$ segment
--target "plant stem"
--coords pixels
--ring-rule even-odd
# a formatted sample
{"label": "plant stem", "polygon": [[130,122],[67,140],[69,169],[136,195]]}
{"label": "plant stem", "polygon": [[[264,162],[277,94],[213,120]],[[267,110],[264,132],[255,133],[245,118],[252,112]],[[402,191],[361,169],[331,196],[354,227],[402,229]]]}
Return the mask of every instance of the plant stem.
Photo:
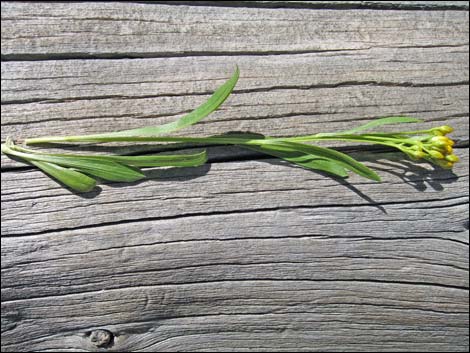
{"label": "plant stem", "polygon": [[143,136],[132,137],[122,136],[112,136],[90,135],[85,135],[83,136],[46,137],[26,139],[25,143],[29,145],[36,144],[43,144],[67,142],[81,142],[94,143],[117,142],[171,142],[220,144],[238,144],[247,142],[250,139],[223,137],[216,136],[212,137],[165,137]]}
{"label": "plant stem", "polygon": [[10,148],[7,144],[2,144],[1,147],[1,151],[6,154],[12,155],[23,159],[29,161],[42,161],[44,160],[40,156],[36,156],[32,154],[25,149],[22,149],[24,152],[19,151],[15,149]]}
{"label": "plant stem", "polygon": [[175,137],[153,136],[117,136],[95,135],[69,136],[57,136],[25,139],[25,143],[29,145],[36,144],[43,144],[67,142],[80,142],[95,143],[118,142],[172,142],[195,143],[233,144],[237,144],[246,143],[250,141],[260,142],[265,140],[276,141],[305,142],[310,142],[324,140],[338,140],[361,141],[375,143],[384,140],[393,140],[395,139],[385,137],[384,134],[350,135],[337,134],[318,134],[314,135],[310,135],[291,137],[267,137],[263,139],[219,136],[203,137]]}
{"label": "plant stem", "polygon": [[[397,138],[389,137],[385,134],[350,135],[340,134],[318,134],[314,135],[310,135],[291,137],[267,137],[263,139],[255,138],[247,138],[218,136],[206,137],[171,137],[149,136],[117,136],[95,135],[46,137],[26,139],[25,143],[30,145],[34,144],[53,143],[58,143],[63,142],[67,143],[80,142],[100,143],[111,142],[176,142],[185,143],[208,144],[245,145],[255,145],[259,146],[273,141],[298,142],[296,143],[322,141],[337,141],[360,142],[385,145],[386,146],[401,149],[397,143]],[[400,142],[416,143],[416,140],[410,140],[401,138]]]}

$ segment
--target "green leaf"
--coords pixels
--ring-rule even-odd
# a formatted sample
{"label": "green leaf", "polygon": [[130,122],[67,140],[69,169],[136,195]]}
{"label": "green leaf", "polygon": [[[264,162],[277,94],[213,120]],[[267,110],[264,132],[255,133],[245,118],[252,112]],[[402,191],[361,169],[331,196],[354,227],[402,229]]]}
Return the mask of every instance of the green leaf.
{"label": "green leaf", "polygon": [[304,167],[310,169],[314,169],[330,173],[339,177],[344,178],[349,177],[346,169],[340,165],[331,160],[324,159],[318,158],[308,158],[300,157],[305,160],[300,160],[297,158],[282,158],[293,163]]}
{"label": "green leaf", "polygon": [[[374,120],[365,124],[352,129],[334,134],[354,134],[358,132],[374,128],[379,126],[392,124],[405,123],[415,123],[422,122],[422,120],[410,117],[398,116],[394,117],[387,117]],[[326,134],[318,134],[321,135],[328,135]]]}
{"label": "green leaf", "polygon": [[145,175],[137,169],[117,163],[117,162],[100,159],[83,158],[73,157],[59,157],[43,155],[45,156],[34,155],[34,159],[37,160],[49,162],[64,166],[73,168],[80,171],[109,181],[122,182],[133,182],[145,178]]}
{"label": "green leaf", "polygon": [[188,114],[182,117],[178,120],[167,124],[151,127],[145,127],[136,129],[121,131],[109,134],[103,134],[101,135],[114,136],[155,136],[165,134],[176,131],[194,124],[201,120],[217,109],[228,97],[237,83],[239,76],[239,70],[237,66],[235,71],[231,78],[218,88],[207,101]]}
{"label": "green leaf", "polygon": [[270,145],[255,146],[249,145],[251,146],[243,146],[255,151],[271,155],[303,167],[307,169],[319,170],[344,178],[348,176],[346,169],[333,161],[326,159],[307,153],[301,152],[295,149],[290,149],[286,147],[283,151],[271,148]]}
{"label": "green leaf", "polygon": [[102,156],[100,158],[125,164],[130,166],[147,167],[194,167],[202,165],[207,162],[207,153],[205,151],[199,153],[193,154],[165,155],[124,156]]}
{"label": "green leaf", "polygon": [[145,178],[145,176],[139,169],[124,165],[113,161],[109,161],[100,159],[94,160],[86,158],[82,159],[74,157],[69,158],[65,157],[53,157],[52,161],[57,164],[67,166],[108,181],[123,182],[134,182]]}
{"label": "green leaf", "polygon": [[96,185],[96,179],[91,178],[86,175],[74,170],[62,167],[58,165],[46,162],[36,161],[30,160],[30,163],[34,165],[40,169],[47,174],[56,179],[65,185],[74,190],[80,192],[88,192],[92,190]]}
{"label": "green leaf", "polygon": [[[152,155],[132,156],[110,155],[84,155],[62,154],[46,154],[47,156],[58,157],[73,157],[81,159],[87,159],[95,161],[99,160],[117,162],[117,163],[135,167],[190,167],[199,166],[207,162],[207,152],[204,150],[203,152],[192,154],[164,155]],[[44,153],[22,148],[16,145],[13,149],[38,155],[45,155]]]}
{"label": "green leaf", "polygon": [[[331,149],[317,146],[285,141],[266,141],[269,149],[280,151],[288,151],[293,150],[314,156],[318,158],[332,162],[346,169],[356,173],[364,177],[377,181],[381,180],[379,176],[371,169],[347,155],[338,151]],[[265,143],[263,143],[264,148],[266,148]]]}
{"label": "green leaf", "polygon": [[167,155],[122,156],[92,155],[60,154],[48,154],[28,149],[15,145],[9,140],[8,144],[2,145],[2,150],[6,153],[15,155],[31,162],[36,161],[50,163],[73,168],[82,172],[96,176],[106,180],[130,182],[139,180],[145,177],[137,167],[160,167],[164,166],[181,167],[191,167],[203,165],[207,160],[207,155],[206,151],[193,154]]}
{"label": "green leaf", "polygon": [[[92,158],[83,158],[78,155],[68,155],[56,156],[47,154],[29,153],[16,150],[13,144],[5,147],[9,150],[4,151],[3,144],[2,149],[5,153],[14,155],[31,162],[33,161],[46,162],[72,168],[87,174],[93,175],[106,180],[120,182],[133,182],[145,178],[145,176],[139,169],[120,164],[114,161],[102,159],[98,157]],[[27,150],[19,148],[23,151],[27,151]]]}
{"label": "green leaf", "polygon": [[207,101],[188,114],[182,117],[178,120],[170,123],[158,126],[152,126],[128,130],[99,134],[76,136],[54,136],[38,138],[30,138],[25,140],[26,144],[52,143],[57,142],[98,142],[139,141],[139,138],[154,137],[176,131],[194,124],[200,121],[218,108],[228,97],[237,83],[239,76],[239,68],[237,66],[235,71],[231,78],[216,90]]}

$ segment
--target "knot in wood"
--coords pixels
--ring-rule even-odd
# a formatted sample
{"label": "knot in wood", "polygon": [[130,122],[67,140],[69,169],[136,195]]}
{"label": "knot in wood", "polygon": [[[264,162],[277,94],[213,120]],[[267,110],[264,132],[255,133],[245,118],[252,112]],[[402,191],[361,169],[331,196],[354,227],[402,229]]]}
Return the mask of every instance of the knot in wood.
{"label": "knot in wood", "polygon": [[95,330],[90,333],[89,338],[92,344],[96,346],[97,347],[106,347],[110,346],[113,342],[114,336],[111,332],[107,330],[99,329],[100,330]]}

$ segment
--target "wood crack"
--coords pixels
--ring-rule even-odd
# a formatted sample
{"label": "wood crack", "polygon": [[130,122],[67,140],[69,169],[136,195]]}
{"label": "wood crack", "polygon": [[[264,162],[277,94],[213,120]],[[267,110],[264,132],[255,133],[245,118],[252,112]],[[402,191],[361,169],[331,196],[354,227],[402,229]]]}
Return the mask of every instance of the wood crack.
{"label": "wood crack", "polygon": [[[370,86],[383,87],[413,87],[417,88],[436,87],[468,86],[469,82],[468,80],[449,82],[419,83],[415,82],[402,82],[384,81],[367,80],[363,81],[347,81],[335,83],[306,85],[279,85],[267,87],[263,87],[242,89],[234,89],[233,95],[239,94],[260,93],[282,90],[304,90],[327,89],[333,89],[343,87]],[[213,92],[192,92],[190,93],[172,93],[145,95],[138,95],[134,96],[124,95],[105,95],[72,97],[57,99],[44,97],[40,98],[36,98],[12,100],[5,100],[0,103],[4,105],[38,103],[65,103],[67,102],[112,99],[143,99],[156,98],[179,97],[202,96],[208,96]]]}
{"label": "wood crack", "polygon": [[52,295],[48,295],[32,297],[20,299],[6,300],[2,301],[2,304],[10,303],[16,303],[33,300],[52,299],[57,298],[70,297],[82,295],[88,295],[110,291],[117,291],[159,287],[182,286],[193,286],[210,285],[228,283],[264,282],[303,282],[326,283],[339,283],[343,282],[348,283],[372,283],[384,285],[412,286],[431,287],[437,287],[452,290],[457,290],[468,291],[469,287],[463,286],[421,281],[399,281],[376,279],[322,279],[300,278],[293,279],[265,278],[258,278],[234,279],[204,280],[193,282],[169,282],[160,284],[146,285],[140,285],[136,284],[124,287],[110,288],[98,290]]}
{"label": "wood crack", "polygon": [[310,54],[336,52],[349,51],[357,51],[365,49],[346,48],[344,49],[320,49],[314,50],[310,49],[302,50],[280,50],[250,51],[184,51],[166,52],[162,51],[156,52],[149,52],[95,53],[86,53],[82,52],[72,53],[51,53],[43,54],[23,53],[1,54],[1,61],[40,61],[63,60],[74,60],[81,59],[94,60],[111,59],[115,60],[130,59],[138,59],[153,58],[151,59],[164,58],[219,57],[224,56],[230,57],[245,56],[261,56],[294,55]]}
{"label": "wood crack", "polygon": [[245,8],[276,9],[284,8],[314,10],[351,10],[356,9],[379,10],[408,10],[429,11],[446,10],[465,11],[469,9],[468,3],[464,1],[459,3],[455,2],[451,3],[441,2],[404,2],[372,1],[303,1],[196,1],[152,1],[151,3],[142,1],[133,1],[136,3],[151,5],[158,5],[158,4],[179,6],[183,5],[194,6],[229,7]]}
{"label": "wood crack", "polygon": [[[375,202],[352,204],[335,204],[333,203],[325,205],[299,205],[293,206],[271,207],[252,209],[234,210],[222,211],[202,212],[184,213],[176,215],[160,217],[146,217],[123,220],[107,222],[103,222],[99,224],[92,224],[75,227],[67,227],[54,229],[50,229],[36,232],[31,232],[23,234],[14,234],[15,237],[26,236],[33,236],[47,234],[53,232],[69,231],[73,230],[90,229],[94,229],[106,226],[119,225],[152,221],[198,217],[209,217],[221,215],[234,214],[263,213],[261,212],[286,210],[305,209],[334,208],[376,207],[378,206],[382,207],[388,205],[406,205],[423,202],[429,203],[434,202],[439,202],[453,200],[462,200],[453,205],[464,205],[468,204],[468,197],[456,196],[458,197],[453,197],[438,199],[399,201],[394,201],[375,203]],[[2,237],[8,237],[9,233],[4,233]]]}

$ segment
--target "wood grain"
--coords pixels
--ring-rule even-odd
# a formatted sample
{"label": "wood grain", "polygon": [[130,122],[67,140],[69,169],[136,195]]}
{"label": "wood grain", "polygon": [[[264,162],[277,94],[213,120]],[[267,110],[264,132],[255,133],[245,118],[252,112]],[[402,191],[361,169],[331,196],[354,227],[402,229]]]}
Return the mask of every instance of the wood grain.
{"label": "wood grain", "polygon": [[[221,109],[199,124],[180,133],[195,136],[250,130],[275,136],[304,134],[350,128],[382,115],[407,115],[423,118],[422,127],[452,124],[460,161],[451,172],[407,160],[400,154],[361,145],[336,145],[377,170],[384,180],[378,184],[353,175],[345,182],[248,151],[218,146],[209,148],[210,163],[202,167],[147,170],[147,181],[131,184],[102,183],[94,193],[75,195],[33,168],[2,157],[1,201],[1,325],[2,351],[469,351],[469,270],[468,27],[468,2],[446,1],[331,1],[175,2],[156,1],[120,3],[2,3],[1,58],[1,140],[55,134],[83,134],[164,123],[175,119],[199,104],[239,66],[242,74],[235,92]],[[154,146],[114,146],[120,153],[154,150]],[[92,146],[97,153],[109,150],[107,146]]]}
{"label": "wood grain", "polygon": [[[322,207],[343,204],[353,207],[375,203],[400,203],[408,200],[421,201],[440,199],[443,189],[446,198],[456,198],[468,195],[468,148],[458,152],[463,161],[454,167],[454,173],[444,170],[434,170],[427,164],[417,165],[405,160],[400,160],[401,155],[393,153],[381,154],[359,154],[359,160],[369,159],[368,164],[379,171],[383,178],[382,184],[353,176],[349,177],[350,187],[341,182],[310,171],[288,165],[274,160],[217,163],[194,168],[176,168],[150,171],[146,174],[150,180],[129,184],[107,184],[102,186],[102,190],[90,195],[78,196],[63,188],[54,181],[43,176],[41,172],[35,170],[13,171],[2,175],[2,235],[21,235],[65,228],[72,228],[150,218],[175,217],[184,215],[243,211],[250,210],[303,206]],[[391,158],[392,162],[385,161]]]}
{"label": "wood grain", "polygon": [[292,53],[365,49],[373,47],[397,48],[402,47],[457,47],[468,45],[468,11],[427,11],[425,19],[419,11],[400,11],[392,16],[390,11],[365,10],[337,11],[327,10],[237,8],[226,9],[218,7],[171,6],[134,3],[38,3],[2,2],[2,60],[17,60],[92,57],[125,57],[247,54]]}
{"label": "wood grain", "polygon": [[[37,62],[2,62],[2,140],[9,136],[18,140],[27,137],[61,134],[65,131],[75,134],[81,134],[117,130],[162,123],[174,120],[203,102],[214,89],[227,78],[235,65],[239,64],[242,74],[235,92],[220,109],[200,124],[180,132],[191,136],[216,134],[227,131],[253,131],[276,136],[300,134],[347,129],[376,117],[394,115],[407,115],[421,118],[426,122],[419,127],[430,127],[440,123],[452,124],[456,129],[453,138],[468,143],[468,111],[469,91],[465,76],[468,80],[468,46],[464,49],[450,48],[404,49],[389,54],[386,50],[372,50],[367,53],[317,54],[271,56],[255,56],[204,58],[145,59],[123,60],[73,60]],[[2,157],[2,169],[19,165]],[[410,66],[410,71],[399,70],[404,64]]]}
{"label": "wood grain", "polygon": [[[269,8],[291,8],[314,9],[334,9],[339,10],[362,9],[376,9],[399,10],[468,10],[469,6],[469,1],[313,1],[297,0],[295,1],[200,1],[196,2],[186,1],[150,1],[155,4],[180,5],[203,6],[242,7]],[[141,3],[148,3],[148,1],[141,1]]]}
{"label": "wood grain", "polygon": [[[291,349],[302,351],[344,350],[417,351],[422,348],[432,351],[465,351],[468,343],[466,339],[468,320],[468,291],[461,289],[426,285],[364,281],[335,281],[299,280],[294,274],[294,279],[219,280],[196,283],[157,285],[125,288],[117,290],[99,290],[95,292],[4,303],[2,314],[10,322],[10,329],[3,333],[5,351],[28,350],[100,351],[89,342],[88,335],[94,328],[105,326],[115,334],[114,343],[110,350],[123,351],[131,350],[144,351],[248,351],[285,351]],[[32,339],[26,341],[17,334],[26,330]],[[459,302],[460,306],[449,306],[449,297]],[[14,324],[20,318],[23,323]]]}
{"label": "wood grain", "polygon": [[[187,181],[193,185],[202,178],[199,194],[186,192],[184,177],[175,175],[164,183],[178,183],[180,191],[165,195],[165,186],[149,183],[145,201],[150,210],[138,209],[139,201],[126,199],[124,209],[116,199],[115,190],[107,186],[95,200],[78,200],[77,196],[60,194],[62,190],[43,185],[44,192],[29,190],[19,184],[32,212],[32,226],[40,227],[33,217],[49,216],[47,232],[42,234],[2,237],[2,313],[4,320],[3,343],[7,350],[91,349],[89,333],[96,328],[106,328],[115,334],[113,349],[154,351],[247,349],[266,350],[275,349],[324,350],[333,347],[349,350],[364,349],[393,350],[427,349],[432,350],[465,350],[468,345],[468,289],[468,174],[455,177],[433,175],[426,186],[424,174],[404,184],[402,177],[389,174],[379,190],[353,179],[356,191],[309,172],[276,165],[247,162],[213,165],[206,176]],[[3,189],[2,228],[16,232],[12,219],[18,218],[10,208],[8,186],[14,183],[6,179]],[[29,171],[22,173],[6,173],[18,182],[23,173],[30,184],[36,172]],[[112,214],[118,221],[106,225],[96,213],[103,208],[109,220]],[[62,219],[77,228],[51,231]],[[140,218],[134,222],[122,222],[130,214],[129,205]],[[455,174],[468,172],[468,149],[467,156]],[[43,205],[60,205],[61,210],[41,211]],[[299,185],[301,175],[306,188],[288,189],[285,185]],[[376,203],[366,202],[357,194],[363,191],[363,197],[376,198]],[[15,192],[16,205],[21,205],[21,193]],[[79,227],[92,218],[97,224]],[[137,192],[130,186],[126,198]],[[177,213],[166,217],[168,207]],[[232,182],[210,181],[221,177]],[[73,218],[81,208],[78,224]],[[26,342],[21,336],[26,330],[29,336]],[[339,330],[341,341],[332,337]],[[239,170],[247,170],[236,180]]]}

